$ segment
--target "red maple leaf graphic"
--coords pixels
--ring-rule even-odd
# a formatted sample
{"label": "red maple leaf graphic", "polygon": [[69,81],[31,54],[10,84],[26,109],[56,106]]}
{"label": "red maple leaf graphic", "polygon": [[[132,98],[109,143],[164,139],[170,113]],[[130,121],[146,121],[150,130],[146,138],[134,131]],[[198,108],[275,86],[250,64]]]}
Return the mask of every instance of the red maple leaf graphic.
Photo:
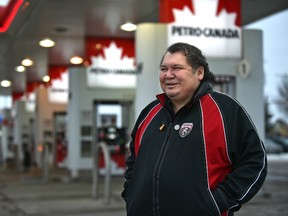
{"label": "red maple leaf graphic", "polygon": [[[190,9],[193,14],[195,14],[194,6],[193,5],[192,0],[160,0],[159,15],[159,19],[160,23],[170,23],[175,21],[175,17],[173,15],[173,9],[178,9],[182,10],[184,6],[186,6]],[[216,15],[218,16],[222,10],[226,10],[228,14],[229,13],[236,13],[237,15],[235,23],[236,26],[241,26],[241,0],[218,0],[218,4],[217,11]]]}
{"label": "red maple leaf graphic", "polygon": [[169,23],[175,21],[173,14],[172,9],[183,9],[184,6],[187,6],[194,14],[194,9],[193,7],[192,0],[160,0],[159,15],[159,19],[160,23]]}
{"label": "red maple leaf graphic", "polygon": [[236,26],[241,26],[241,4],[240,0],[218,0],[217,17],[221,11],[222,10],[226,10],[228,14],[229,13],[235,12],[237,15],[235,23]]}

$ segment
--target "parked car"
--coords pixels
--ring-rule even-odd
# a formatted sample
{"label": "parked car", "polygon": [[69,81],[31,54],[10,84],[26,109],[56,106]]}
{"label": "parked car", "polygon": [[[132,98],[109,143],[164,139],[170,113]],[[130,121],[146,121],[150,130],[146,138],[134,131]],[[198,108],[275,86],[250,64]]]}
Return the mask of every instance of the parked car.
{"label": "parked car", "polygon": [[267,153],[280,153],[284,152],[284,148],[280,145],[275,142],[274,140],[269,137],[266,137],[264,143],[265,148]]}
{"label": "parked car", "polygon": [[283,147],[284,152],[288,152],[288,137],[280,136],[272,136],[268,137],[271,138],[274,142],[275,140],[275,143]]}

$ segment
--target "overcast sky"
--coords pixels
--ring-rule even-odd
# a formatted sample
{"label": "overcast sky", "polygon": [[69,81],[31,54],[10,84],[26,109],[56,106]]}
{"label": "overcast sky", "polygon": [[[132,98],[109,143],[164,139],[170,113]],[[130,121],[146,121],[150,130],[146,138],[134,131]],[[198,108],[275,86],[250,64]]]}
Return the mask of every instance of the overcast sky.
{"label": "overcast sky", "polygon": [[288,39],[287,41],[288,33],[288,10],[286,10],[273,15],[260,20],[245,27],[245,28],[258,29],[263,30],[263,51],[265,80],[264,93],[268,98],[271,105],[269,107],[271,114],[273,114],[273,121],[279,118],[281,118],[287,122],[288,122],[288,116],[281,114],[274,101],[279,98],[278,87],[281,83],[283,79],[288,79]]}

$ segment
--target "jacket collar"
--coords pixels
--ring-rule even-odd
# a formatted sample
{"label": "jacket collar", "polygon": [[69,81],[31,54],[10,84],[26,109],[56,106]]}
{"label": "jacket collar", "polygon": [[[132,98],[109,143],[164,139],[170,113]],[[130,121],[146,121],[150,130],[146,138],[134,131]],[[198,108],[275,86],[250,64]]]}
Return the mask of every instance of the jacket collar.
{"label": "jacket collar", "polygon": [[[183,107],[189,107],[196,103],[199,99],[200,98],[204,95],[209,93],[213,91],[212,85],[209,82],[206,81],[202,82],[196,90],[189,102]],[[163,106],[167,108],[171,111],[173,110],[172,107],[172,103],[170,99],[169,99],[165,93],[163,93],[156,95],[156,96],[158,100],[162,105]]]}

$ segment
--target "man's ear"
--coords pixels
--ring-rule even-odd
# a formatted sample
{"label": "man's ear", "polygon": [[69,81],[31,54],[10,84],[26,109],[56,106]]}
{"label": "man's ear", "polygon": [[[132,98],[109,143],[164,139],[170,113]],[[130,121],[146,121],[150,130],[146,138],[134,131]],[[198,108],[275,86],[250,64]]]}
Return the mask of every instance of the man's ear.
{"label": "man's ear", "polygon": [[204,77],[204,67],[203,66],[199,66],[196,71],[196,74],[199,80],[202,80]]}

